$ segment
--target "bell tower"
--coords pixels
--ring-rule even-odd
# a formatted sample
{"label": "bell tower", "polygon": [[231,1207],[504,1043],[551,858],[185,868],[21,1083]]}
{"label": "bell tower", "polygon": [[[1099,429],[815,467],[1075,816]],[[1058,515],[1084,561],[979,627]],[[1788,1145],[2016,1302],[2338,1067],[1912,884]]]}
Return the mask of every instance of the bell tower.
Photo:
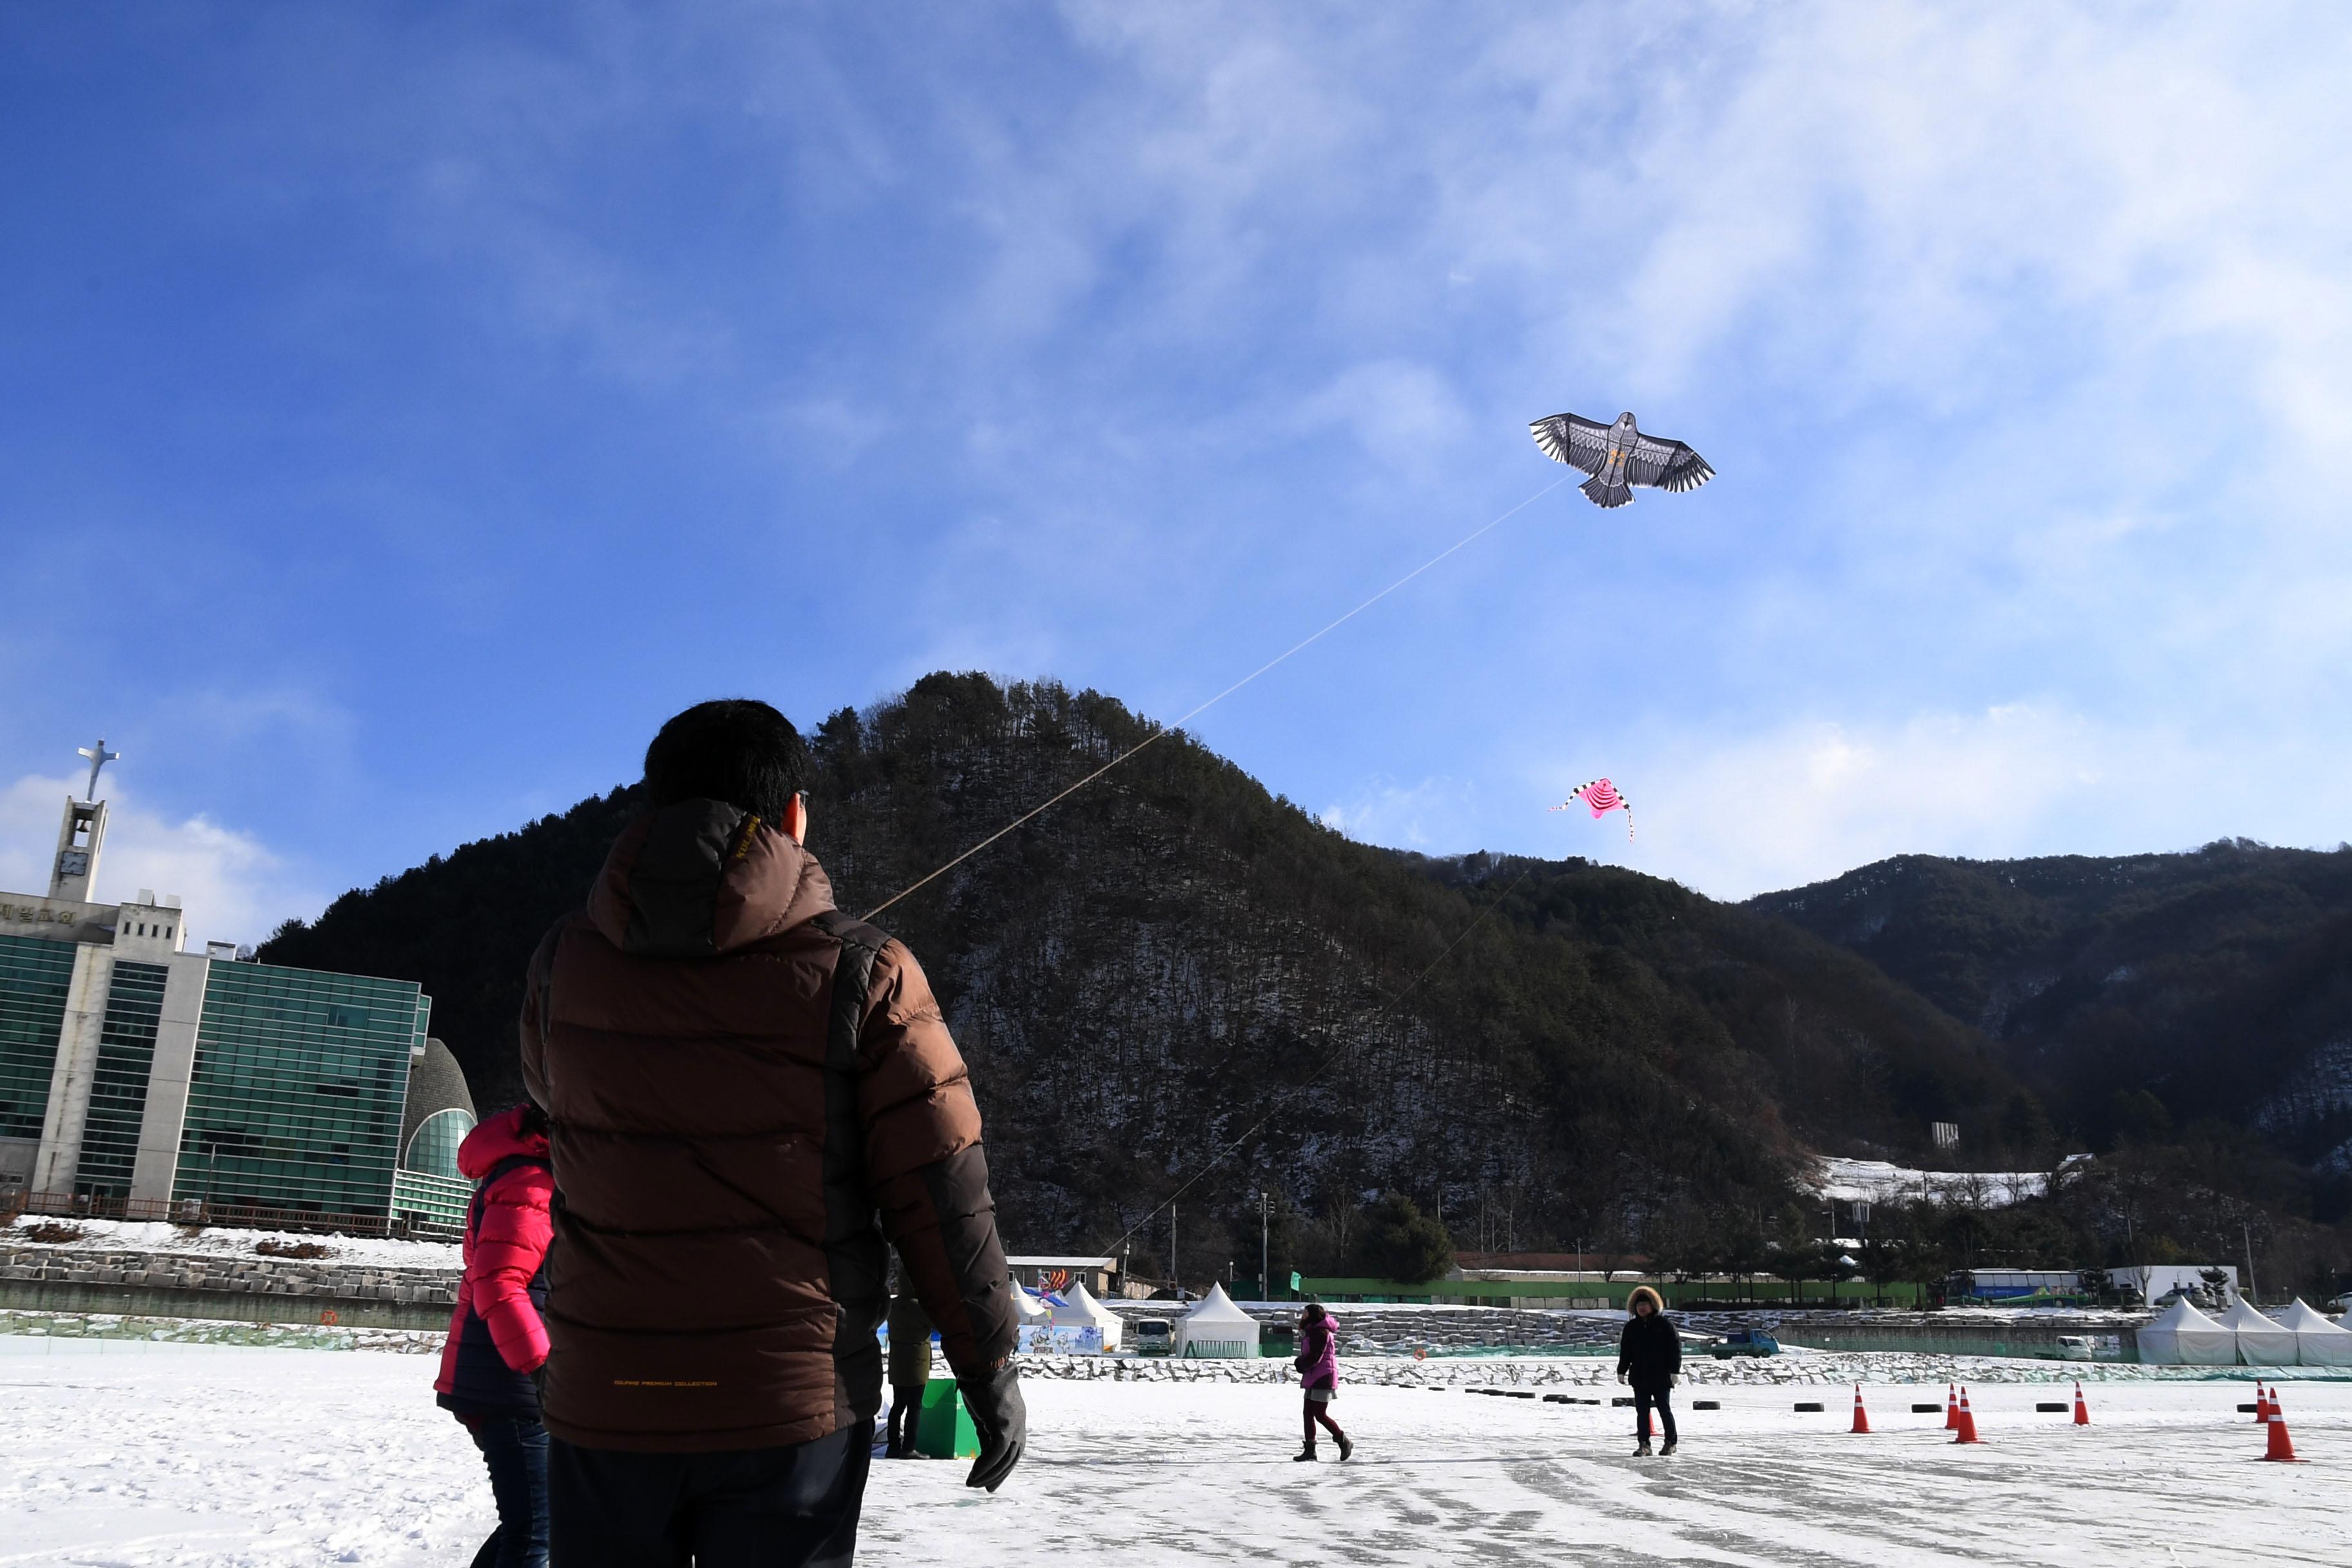
{"label": "bell tower", "polygon": [[48,898],[89,903],[98,867],[107,816],[107,804],[95,795],[100,771],[107,763],[120,759],[120,753],[109,752],[102,738],[93,748],[82,748],[78,754],[90,762],[90,777],[82,801],[68,796],[52,869]]}
{"label": "bell tower", "polygon": [[68,800],[47,895],[51,899],[88,903],[96,874],[107,816],[107,803]]}

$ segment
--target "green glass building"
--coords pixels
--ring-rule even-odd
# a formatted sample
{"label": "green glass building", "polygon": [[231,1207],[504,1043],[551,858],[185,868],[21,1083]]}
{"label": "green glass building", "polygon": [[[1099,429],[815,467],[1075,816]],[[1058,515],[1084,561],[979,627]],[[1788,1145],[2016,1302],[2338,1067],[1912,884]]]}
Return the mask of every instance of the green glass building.
{"label": "green glass building", "polygon": [[423,1051],[430,1005],[415,984],[235,962],[213,963],[204,999],[172,1197],[245,1208],[316,1209],[352,1215],[387,1215],[411,1061]]}

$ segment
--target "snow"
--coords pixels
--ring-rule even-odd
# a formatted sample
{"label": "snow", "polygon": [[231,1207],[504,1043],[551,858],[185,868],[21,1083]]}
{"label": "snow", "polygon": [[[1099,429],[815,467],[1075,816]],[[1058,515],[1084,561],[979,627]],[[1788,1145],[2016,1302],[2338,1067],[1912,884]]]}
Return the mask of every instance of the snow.
{"label": "snow", "polygon": [[[2049,1172],[1937,1172],[1902,1167],[1886,1162],[1824,1157],[1816,1161],[1817,1172],[1809,1188],[1821,1198],[1845,1203],[1930,1200],[1947,1203],[1964,1202],[1985,1207],[2003,1207],[2047,1194],[2050,1177]],[[2085,1153],[2068,1156],[2061,1166],[2093,1158]]]}
{"label": "snow", "polygon": [[[212,1257],[253,1257],[257,1244],[266,1240],[289,1247],[306,1243],[324,1246],[329,1250],[320,1262],[378,1268],[390,1267],[457,1271],[463,1268],[460,1244],[223,1227],[194,1231],[165,1222],[135,1222],[84,1218],[53,1219],[27,1216],[12,1226],[0,1226],[0,1243],[27,1246],[55,1246],[78,1251],[108,1250]],[[50,1224],[70,1226],[82,1233],[79,1239],[58,1243],[35,1243],[27,1234],[33,1226]]]}
{"label": "snow", "polygon": [[[1295,1465],[1299,1396],[1282,1384],[1029,1380],[1031,1453],[1006,1489],[992,1499],[961,1487],[963,1465],[877,1462],[867,1495],[863,1560],[879,1563],[970,1563],[1076,1554],[1129,1567],[1212,1562],[1262,1563],[2009,1563],[2352,1562],[2352,1518],[2336,1505],[2352,1476],[2352,1382],[2287,1381],[2284,1401],[2304,1466],[2262,1465],[2263,1429],[2235,1410],[2249,1383],[2116,1369],[2090,1386],[2092,1427],[2032,1408],[2072,1386],[1975,1381],[1970,1401],[1986,1442],[1959,1447],[1910,1402],[1942,1402],[1941,1377],[1865,1387],[1875,1436],[1849,1436],[1850,1393],[1817,1388],[1822,1414],[1793,1412],[1795,1390],[1729,1382],[1686,1386],[1679,1399],[1684,1450],[1671,1460],[1630,1458],[1630,1411],[1344,1381],[1336,1413],[1360,1445],[1350,1464]],[[492,1521],[487,1482],[460,1428],[430,1403],[428,1358],[345,1351],[242,1348],[0,1336],[8,1417],[0,1427],[0,1564],[419,1564],[466,1562]],[[2022,1374],[2065,1376],[2053,1363],[2011,1363]],[[1718,1413],[1689,1410],[1692,1395],[1722,1399]]]}

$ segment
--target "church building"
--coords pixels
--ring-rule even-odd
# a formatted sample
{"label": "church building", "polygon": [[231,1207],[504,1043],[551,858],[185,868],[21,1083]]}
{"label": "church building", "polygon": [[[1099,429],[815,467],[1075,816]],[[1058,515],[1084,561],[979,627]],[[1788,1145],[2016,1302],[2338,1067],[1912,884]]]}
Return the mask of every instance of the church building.
{"label": "church building", "polygon": [[16,1212],[415,1232],[444,1231],[461,1219],[468,1189],[454,1167],[455,1143],[474,1121],[462,1074],[440,1042],[427,1040],[430,1004],[417,984],[260,964],[225,942],[189,952],[180,899],[143,889],[127,902],[93,903],[109,808],[96,795],[100,769],[117,757],[99,742],[84,799],[67,799],[46,895],[0,892],[0,1215]]}

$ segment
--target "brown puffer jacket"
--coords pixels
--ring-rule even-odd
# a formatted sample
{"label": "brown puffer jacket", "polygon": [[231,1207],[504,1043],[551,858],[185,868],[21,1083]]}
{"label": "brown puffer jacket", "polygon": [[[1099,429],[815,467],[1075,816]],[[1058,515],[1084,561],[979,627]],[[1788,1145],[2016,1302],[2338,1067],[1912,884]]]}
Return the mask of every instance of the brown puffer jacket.
{"label": "brown puffer jacket", "polygon": [[968,1075],[922,973],[904,946],[835,910],[828,879],[806,850],[735,807],[700,800],[646,813],[623,832],[583,910],[557,924],[534,955],[520,1026],[526,1087],[550,1116],[555,1236],[550,1257],[545,1425],[579,1447],[644,1451],[709,1451],[782,1446],[815,1439],[879,1409],[887,1233],[960,1376],[1000,1366],[1013,1350],[1016,1324]]}

